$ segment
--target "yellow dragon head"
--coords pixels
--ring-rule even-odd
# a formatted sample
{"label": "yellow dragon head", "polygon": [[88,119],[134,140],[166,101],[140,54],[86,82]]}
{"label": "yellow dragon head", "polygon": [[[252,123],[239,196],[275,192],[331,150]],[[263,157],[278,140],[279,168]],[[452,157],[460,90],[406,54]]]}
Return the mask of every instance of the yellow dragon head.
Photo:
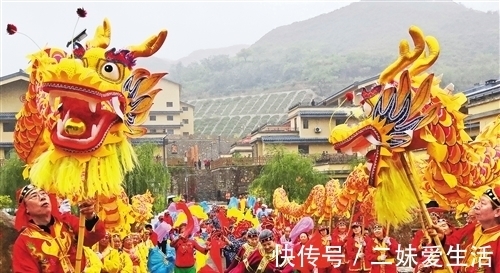
{"label": "yellow dragon head", "polygon": [[[437,159],[447,164],[459,164],[453,168],[461,168],[463,149],[462,145],[471,139],[464,131],[464,115],[459,110],[466,101],[464,93],[453,94],[448,86],[445,90],[439,86],[440,78],[425,72],[438,58],[440,52],[438,40],[431,36],[425,37],[419,27],[411,26],[409,32],[414,44],[414,49],[410,50],[408,41],[402,40],[399,47],[399,58],[381,73],[377,84],[369,90],[362,90],[362,108],[366,118],[352,127],[345,124],[337,126],[331,131],[329,140],[334,149],[342,153],[365,153],[369,172],[368,178],[369,186],[379,189],[374,192],[376,211],[383,221],[391,221],[394,225],[411,220],[410,210],[417,206],[416,194],[410,184],[422,189],[422,174],[414,165],[415,161],[408,152],[418,149],[426,149],[431,158]],[[442,186],[436,190],[442,194],[452,191],[456,182],[453,176],[437,169],[445,167],[438,167],[433,172],[435,181],[439,179]],[[406,205],[400,205],[401,200],[405,200]],[[395,194],[402,198],[394,200]],[[425,51],[427,45],[429,53]],[[430,181],[426,175],[425,180]]]}
{"label": "yellow dragon head", "polygon": [[[133,71],[137,58],[150,56],[158,51],[166,39],[167,31],[162,31],[157,35],[153,36],[139,46],[134,46],[124,50],[109,47],[111,34],[110,22],[106,18],[102,26],[98,26],[94,38],[86,42],[86,48],[78,43],[74,43],[73,55],[63,56],[57,62],[37,69],[41,76],[41,90],[48,94],[50,103],[54,110],[58,113],[56,126],[51,128],[50,139],[56,149],[60,149],[72,153],[91,153],[97,150],[103,145],[113,142],[113,133],[120,130],[132,136],[137,134],[134,127],[144,121],[155,95],[159,90],[145,94],[140,92],[155,85],[164,74],[156,74],[153,81],[147,79],[150,75],[144,70]],[[150,86],[143,85],[145,79]],[[124,123],[128,128],[119,126]]]}
{"label": "yellow dragon head", "polygon": [[[439,45],[436,39],[430,36],[424,38],[422,31],[416,27],[412,26],[409,32],[415,45],[414,50],[410,50],[408,42],[404,39],[400,44],[400,55],[398,59],[381,73],[377,85],[369,90],[363,89],[361,94],[363,99],[361,103],[366,119],[351,128],[345,124],[337,126],[332,130],[329,139],[335,150],[344,153],[352,153],[361,152],[366,154],[369,170],[369,180],[371,187],[379,184],[379,173],[382,168],[387,168],[395,155],[403,152],[425,147],[420,134],[425,126],[431,123],[437,116],[441,103],[439,99],[431,101],[431,90],[436,89],[440,92],[446,92],[438,87],[439,79],[435,78],[433,74],[420,74],[437,60],[439,53]],[[426,43],[429,48],[430,55],[424,51]]]}
{"label": "yellow dragon head", "polygon": [[[145,69],[134,69],[137,58],[152,56],[162,47],[168,33],[164,29],[138,46],[132,46],[127,49],[109,48],[111,33],[110,23],[106,18],[102,25],[98,27],[94,37],[86,42],[86,46],[74,41],[72,54],[67,54],[63,50],[50,48],[31,55],[30,80],[30,91],[36,90],[36,102],[41,121],[34,124],[43,127],[43,137],[50,146],[44,151],[37,152],[36,160],[27,163],[31,165],[30,178],[33,183],[48,190],[55,191],[64,196],[76,196],[80,199],[102,194],[106,196],[119,195],[121,191],[120,185],[123,180],[123,175],[134,167],[135,155],[127,137],[140,137],[146,133],[146,128],[139,127],[147,118],[155,96],[162,89],[155,89],[156,85],[166,73],[151,74]],[[18,117],[19,132],[26,128],[26,112],[38,112],[33,109],[27,110],[26,102]],[[27,142],[21,133],[14,136],[19,144],[17,150]]]}

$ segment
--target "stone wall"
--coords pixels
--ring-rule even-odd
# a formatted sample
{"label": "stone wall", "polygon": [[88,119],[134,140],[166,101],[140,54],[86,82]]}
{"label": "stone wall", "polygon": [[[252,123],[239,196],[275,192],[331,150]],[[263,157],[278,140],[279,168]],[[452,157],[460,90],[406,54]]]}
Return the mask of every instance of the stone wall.
{"label": "stone wall", "polygon": [[[222,154],[229,154],[230,149],[232,144],[238,140],[233,138],[220,137],[220,142],[219,137],[201,136],[194,135],[186,136],[179,136],[173,135],[168,137],[168,144],[166,150],[168,159],[172,159],[176,158],[183,159],[184,157],[184,153],[188,151],[190,147],[197,145],[199,153],[199,159],[203,160],[206,159],[210,160],[211,159],[215,160],[219,157],[219,153]],[[176,146],[177,150],[177,154],[172,153],[172,146]],[[219,150],[219,142],[220,144],[220,153]]]}
{"label": "stone wall", "polygon": [[18,236],[18,232],[14,228],[13,221],[13,217],[7,214],[0,210],[0,249],[3,249],[0,252],[0,272],[12,272],[12,248],[14,243]]}
{"label": "stone wall", "polygon": [[260,174],[261,166],[236,166],[238,167],[222,168],[215,170],[197,169],[190,167],[169,167],[172,179],[172,183],[170,191],[173,194],[184,194],[186,191],[186,177],[188,178],[187,185],[189,192],[190,200],[194,197],[196,201],[211,200],[209,201],[223,200],[227,191],[231,192],[232,196],[248,192],[249,184]]}

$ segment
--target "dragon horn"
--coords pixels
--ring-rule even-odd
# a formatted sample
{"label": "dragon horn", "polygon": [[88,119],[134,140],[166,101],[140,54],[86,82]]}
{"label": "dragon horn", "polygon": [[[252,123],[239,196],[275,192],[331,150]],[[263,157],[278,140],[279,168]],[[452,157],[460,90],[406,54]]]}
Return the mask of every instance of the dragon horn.
{"label": "dragon horn", "polygon": [[140,45],[138,46],[133,46],[129,47],[130,52],[131,52],[134,57],[134,58],[143,57],[147,57],[151,56],[157,52],[162,46],[167,36],[168,32],[167,30],[162,30],[156,35],[152,36]]}
{"label": "dragon horn", "polygon": [[408,70],[410,71],[410,76],[414,76],[420,74],[434,64],[438,57],[440,53],[440,47],[437,39],[431,36],[428,36],[424,38],[429,51],[428,57],[425,51],[421,54],[420,58],[415,61]]}
{"label": "dragon horn", "polygon": [[400,42],[399,49],[400,56],[394,63],[389,66],[380,74],[379,81],[380,84],[384,84],[389,82],[395,78],[396,74],[412,63],[421,55],[424,50],[425,46],[424,37],[422,32],[419,28],[415,26],[410,26],[409,33],[412,38],[415,47],[413,51],[410,51],[409,45],[408,41],[404,39]]}
{"label": "dragon horn", "polygon": [[86,43],[86,47],[89,48],[101,48],[105,49],[109,46],[110,42],[111,33],[111,29],[109,21],[107,18],[105,18],[102,25],[97,27],[95,34],[93,39],[87,41]]}

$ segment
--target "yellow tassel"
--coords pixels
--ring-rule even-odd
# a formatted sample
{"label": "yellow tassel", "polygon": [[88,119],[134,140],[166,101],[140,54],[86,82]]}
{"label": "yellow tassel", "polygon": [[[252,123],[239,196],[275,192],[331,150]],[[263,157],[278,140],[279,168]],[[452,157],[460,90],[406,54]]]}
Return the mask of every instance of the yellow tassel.
{"label": "yellow tassel", "polygon": [[[56,192],[60,195],[72,198],[74,202],[92,198],[98,193],[103,196],[110,197],[121,194],[121,184],[124,178],[125,174],[133,169],[137,161],[136,156],[131,145],[128,141],[124,140],[116,144],[105,145],[101,151],[104,155],[99,157],[91,156],[85,161],[80,158],[69,156],[63,156],[55,159],[51,158],[57,153],[52,149],[42,154],[31,168],[29,176],[33,184],[39,187],[52,192]],[[82,175],[86,172],[87,177],[86,186],[86,191],[82,180]]]}
{"label": "yellow tassel", "polygon": [[384,162],[389,166],[380,169],[379,176],[380,185],[378,185],[374,195],[375,210],[376,210],[379,223],[383,225],[390,225],[396,228],[405,223],[411,222],[413,219],[412,209],[416,209],[418,207],[418,203],[410,185],[411,181],[404,171],[404,169],[400,161],[393,158]]}

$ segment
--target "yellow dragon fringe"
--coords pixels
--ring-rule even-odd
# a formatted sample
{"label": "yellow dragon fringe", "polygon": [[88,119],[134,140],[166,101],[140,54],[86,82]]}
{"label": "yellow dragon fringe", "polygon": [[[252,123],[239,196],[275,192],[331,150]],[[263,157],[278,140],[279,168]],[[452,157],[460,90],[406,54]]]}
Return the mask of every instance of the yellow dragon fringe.
{"label": "yellow dragon fringe", "polygon": [[288,200],[287,194],[283,188],[278,188],[274,191],[273,198],[273,202],[274,208],[282,214],[285,219],[295,222],[306,216],[314,216],[319,218],[318,223],[331,217],[350,217],[351,210],[352,206],[356,203],[360,204],[361,213],[372,216],[374,215],[372,191],[367,188],[368,177],[366,168],[363,164],[359,164],[348,176],[345,182],[341,185],[338,179],[329,180],[325,185],[317,185],[312,189],[305,202],[300,204]]}
{"label": "yellow dragon fringe", "polygon": [[121,185],[125,174],[133,169],[136,163],[136,157],[128,138],[138,138],[146,133],[146,129],[139,126],[146,121],[155,96],[162,90],[155,87],[166,73],[152,74],[143,68],[134,69],[136,59],[152,56],[162,47],[168,32],[163,30],[149,38],[141,44],[124,49],[108,48],[111,41],[111,25],[106,18],[97,29],[94,37],[88,40],[84,46],[76,41],[71,53],[66,53],[63,49],[53,48],[46,48],[29,56],[30,64],[27,70],[30,80],[23,105],[16,117],[17,121],[14,134],[14,147],[21,160],[28,164],[24,174],[35,185],[76,202],[87,199],[98,197],[102,213],[106,214],[108,226],[116,227],[119,218],[122,223],[127,221],[122,213],[129,205],[121,199],[122,190]]}
{"label": "yellow dragon fringe", "polygon": [[[414,182],[427,199],[434,199],[442,206],[449,209],[461,204],[467,204],[471,198],[479,195],[489,186],[500,182],[500,117],[497,117],[473,142],[465,130],[464,120],[467,116],[459,111],[467,100],[463,93],[453,94],[453,86],[449,85],[445,88],[440,88],[440,78],[425,72],[436,60],[440,51],[439,44],[435,38],[430,36],[425,37],[419,28],[412,26],[409,31],[415,45],[414,49],[410,50],[408,42],[404,39],[400,44],[400,57],[380,74],[378,83],[373,89],[362,91],[362,106],[366,119],[354,126],[340,125],[333,128],[329,140],[335,150],[345,153],[366,153],[368,176],[366,187],[372,188],[376,211],[379,222],[395,226],[412,220],[412,209],[417,208],[417,201],[409,184]],[[410,152],[417,149],[426,149],[428,156],[424,165],[419,168],[412,157]],[[411,176],[405,170],[402,158],[409,163]],[[427,45],[429,53],[425,51]]]}

